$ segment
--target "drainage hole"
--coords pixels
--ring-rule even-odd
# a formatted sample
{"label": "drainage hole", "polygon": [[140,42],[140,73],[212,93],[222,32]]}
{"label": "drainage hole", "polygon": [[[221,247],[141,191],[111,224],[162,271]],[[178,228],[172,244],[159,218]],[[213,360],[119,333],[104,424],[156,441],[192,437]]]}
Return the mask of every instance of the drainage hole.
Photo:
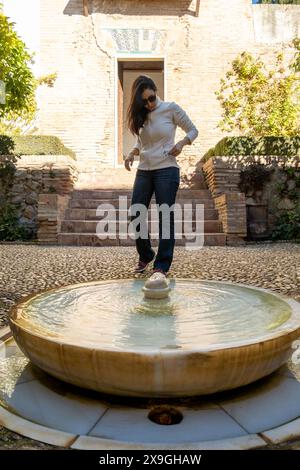
{"label": "drainage hole", "polygon": [[174,407],[163,405],[161,406],[156,406],[151,409],[148,415],[148,418],[153,422],[160,425],[171,425],[178,424],[182,421],[183,417],[182,413],[177,409]]}

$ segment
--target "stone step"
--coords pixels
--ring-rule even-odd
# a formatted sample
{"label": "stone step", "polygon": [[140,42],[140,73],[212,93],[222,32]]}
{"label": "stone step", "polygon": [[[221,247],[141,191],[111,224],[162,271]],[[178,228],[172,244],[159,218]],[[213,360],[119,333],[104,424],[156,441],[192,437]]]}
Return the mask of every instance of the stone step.
{"label": "stone step", "polygon": [[[69,208],[79,208],[94,209],[103,204],[110,204],[115,207],[119,207],[124,208],[127,202],[127,207],[131,206],[131,200],[129,197],[126,199],[113,198],[111,199],[96,199],[74,198],[69,201]],[[181,204],[204,204],[208,208],[215,209],[213,198],[196,198],[194,199],[186,198],[184,199],[176,199],[176,203]],[[151,200],[150,204],[154,203],[155,200]]]}
{"label": "stone step", "polygon": [[[64,215],[64,220],[91,220],[98,221],[100,217],[96,215],[96,209],[67,208]],[[205,205],[204,210],[204,218],[208,220],[218,220],[218,211],[215,209],[207,208]],[[123,218],[126,212],[128,216],[128,210],[116,209],[115,211],[113,208],[110,218],[116,218],[117,221],[121,217]],[[195,219],[195,208],[192,209],[192,211],[188,211],[186,207],[184,212],[182,209],[182,214]],[[158,213],[156,207],[148,209],[148,218],[156,217],[154,215]],[[103,216],[108,217],[109,211],[108,211],[103,214]]]}
{"label": "stone step", "polygon": [[[94,190],[74,190],[72,193],[72,199],[112,199],[117,198],[121,195],[126,195],[130,198],[132,194],[132,190],[120,189],[121,190],[114,189],[116,190],[98,190],[92,189]],[[179,189],[177,193],[177,199],[181,199],[204,198],[206,199],[211,197],[211,193],[210,193],[209,189],[201,189],[197,190],[189,189]]]}
{"label": "stone step", "polygon": [[[63,220],[61,226],[61,232],[66,233],[96,233],[97,225],[99,221],[73,220]],[[204,233],[217,233],[222,232],[222,223],[218,220],[204,220]],[[118,233],[121,222],[121,227],[128,227],[130,221],[125,221],[124,226],[122,222],[116,221],[116,229]],[[184,226],[182,220],[178,219],[179,220],[175,220],[177,230],[184,230]],[[150,222],[148,225],[149,231],[153,227],[158,229],[158,219],[153,221],[153,226]],[[191,220],[191,229],[194,231],[196,228],[196,220]],[[97,228],[100,229],[100,227]]]}
{"label": "stone step", "polygon": [[[95,233],[60,233],[58,236],[58,245],[77,246],[135,246],[135,240],[129,237],[124,239],[116,238],[112,239],[108,238],[100,239]],[[226,234],[222,233],[205,233],[203,246],[226,246]],[[196,243],[194,238],[187,239],[183,236],[177,239],[176,240],[175,246],[184,246],[188,244]],[[154,238],[150,237],[152,246],[158,246],[159,241],[158,238]],[[192,237],[195,237],[195,234],[191,234]]]}

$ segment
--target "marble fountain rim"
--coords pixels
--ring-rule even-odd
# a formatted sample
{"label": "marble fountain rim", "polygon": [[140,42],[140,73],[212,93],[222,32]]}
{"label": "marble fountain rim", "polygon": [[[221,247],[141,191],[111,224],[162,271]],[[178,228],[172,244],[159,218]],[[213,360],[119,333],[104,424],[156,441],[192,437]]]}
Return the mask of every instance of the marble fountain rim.
{"label": "marble fountain rim", "polygon": [[174,278],[175,281],[203,282],[232,285],[260,291],[271,295],[287,303],[292,309],[291,317],[283,324],[284,328],[280,327],[281,329],[274,334],[270,333],[263,336],[259,336],[253,339],[237,341],[233,344],[223,345],[219,344],[215,344],[211,347],[194,348],[185,350],[177,349],[149,349],[145,350],[131,349],[123,349],[103,347],[96,348],[65,342],[34,332],[17,322],[18,310],[24,308],[27,303],[31,300],[47,293],[56,292],[69,288],[75,288],[89,285],[113,283],[118,282],[126,282],[136,280],[142,280],[142,278],[129,277],[129,278],[88,281],[49,288],[37,293],[32,293],[24,297],[11,307],[8,320],[10,328],[12,332],[14,327],[22,330],[28,334],[41,339],[67,347],[73,347],[84,350],[103,351],[113,353],[130,354],[134,354],[138,356],[149,357],[160,355],[171,357],[185,356],[200,353],[216,352],[226,350],[231,350],[244,347],[252,346],[273,341],[285,337],[292,336],[297,339],[300,334],[300,302],[285,295],[276,293],[270,289],[250,285],[227,280],[225,281],[201,278]]}

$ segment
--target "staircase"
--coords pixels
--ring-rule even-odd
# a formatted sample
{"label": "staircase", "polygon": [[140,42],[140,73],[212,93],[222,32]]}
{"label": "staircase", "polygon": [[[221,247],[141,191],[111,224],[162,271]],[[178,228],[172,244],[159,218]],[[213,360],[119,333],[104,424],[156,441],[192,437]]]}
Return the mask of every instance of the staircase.
{"label": "staircase", "polygon": [[[73,192],[61,223],[61,229],[58,235],[58,244],[63,245],[90,246],[134,246],[136,241],[128,235],[125,239],[118,236],[118,230],[116,238],[107,238],[100,239],[96,233],[96,226],[102,217],[107,218],[107,212],[97,217],[96,210],[100,204],[107,203],[112,204],[116,209],[115,215],[118,229],[119,219],[125,218],[125,225],[130,222],[126,207],[129,208],[131,201],[132,190],[100,189],[82,190],[76,189]],[[222,246],[226,245],[226,234],[223,233],[221,221],[218,218],[218,213],[214,206],[214,202],[209,189],[179,189],[177,193],[176,204],[191,204],[193,217],[192,233],[195,231],[195,204],[204,204],[204,245],[211,246]],[[153,220],[154,210],[156,214],[155,220],[158,220],[157,211],[156,207],[151,205],[156,203],[153,195],[148,212],[148,221]],[[188,242],[193,242],[196,238],[188,238],[184,232],[181,238],[176,238],[176,246],[184,245]],[[150,232],[152,246],[158,246],[158,232],[154,234],[151,233],[152,229],[150,223],[148,227]],[[119,196],[127,196],[127,204],[123,201],[123,206],[119,208]]]}

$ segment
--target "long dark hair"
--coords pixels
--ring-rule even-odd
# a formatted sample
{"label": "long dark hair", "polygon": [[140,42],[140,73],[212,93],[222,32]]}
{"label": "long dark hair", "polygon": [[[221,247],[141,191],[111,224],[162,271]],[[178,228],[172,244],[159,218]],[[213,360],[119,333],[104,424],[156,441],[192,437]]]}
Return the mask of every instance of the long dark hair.
{"label": "long dark hair", "polygon": [[132,85],[131,92],[131,97],[129,105],[127,111],[127,125],[129,129],[133,135],[139,135],[139,130],[143,125],[147,117],[147,115],[150,111],[145,106],[142,100],[142,94],[145,89],[151,89],[156,92],[157,88],[153,80],[149,76],[145,75],[139,75],[135,80]]}

